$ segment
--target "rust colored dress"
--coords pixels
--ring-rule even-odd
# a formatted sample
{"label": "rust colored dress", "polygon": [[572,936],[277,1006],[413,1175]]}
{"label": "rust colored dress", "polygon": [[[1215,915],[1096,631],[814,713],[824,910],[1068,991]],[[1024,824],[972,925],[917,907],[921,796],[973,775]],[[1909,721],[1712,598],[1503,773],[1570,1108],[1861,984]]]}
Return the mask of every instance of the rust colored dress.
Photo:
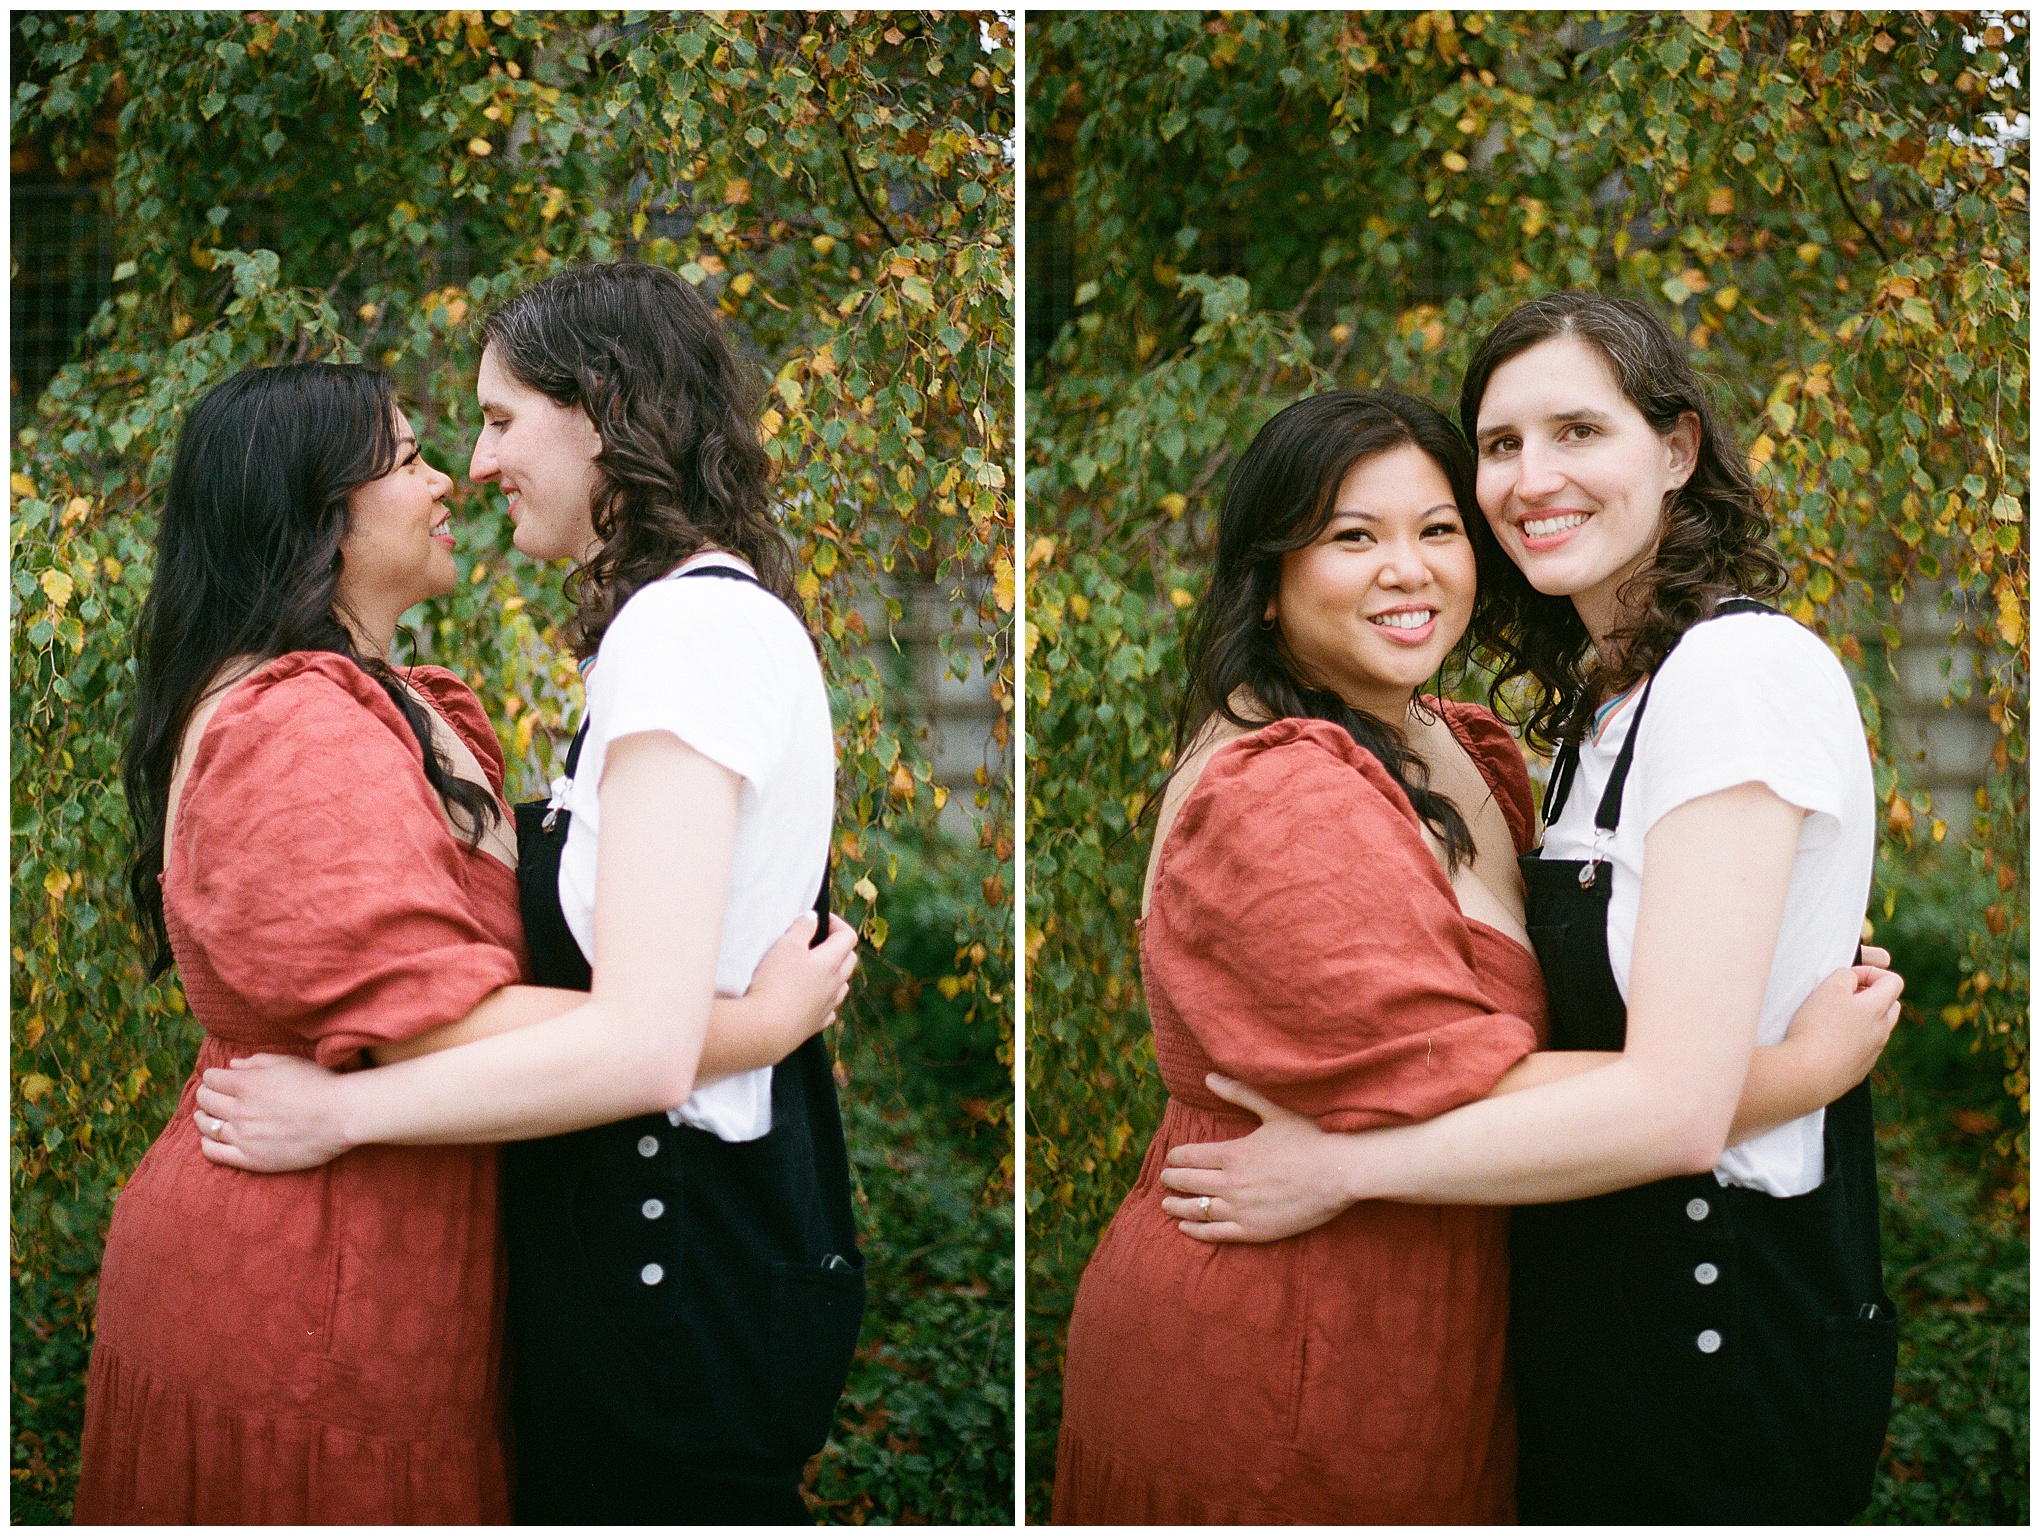
{"label": "rust colored dress", "polygon": [[[1341,1132],[1421,1121],[1483,1096],[1542,1036],[1544,992],[1534,957],[1496,931],[1464,917],[1406,796],[1372,756],[1329,722],[1287,718],[1220,748],[1183,804],[1161,854],[1142,936],[1142,965],[1159,1069],[1171,1096],[1135,1186],[1089,1260],[1071,1318],[1053,1514],[1058,1524],[1497,1523],[1513,1519],[1514,1438],[1506,1370],[1507,1212],[1484,1208],[1362,1203],[1312,1231],[1270,1244],[1205,1245],[1183,1235],[1162,1209],[1159,1175],[1173,1146],[1244,1136],[1258,1122],[1210,1093],[1202,1079],[1216,1069]],[[1529,783],[1515,742],[1486,710],[1448,704],[1448,720],[1500,801],[1520,851],[1534,827]]]}
{"label": "rust colored dress", "polygon": [[[216,1166],[203,1157],[193,1115],[200,1074],[241,1054],[284,1051],[334,1066],[461,1017],[490,992],[521,979],[524,955],[514,871],[455,839],[424,776],[418,741],[382,690],[352,663],[329,653],[292,653],[260,670],[226,697],[204,732],[182,791],[163,883],[167,926],[190,1008],[207,1032],[173,1117],[119,1195],[101,1273],[75,1518],[78,1523],[503,1523],[508,1517],[500,1378],[503,1284],[495,1146],[363,1147],[309,1172],[267,1176]],[[410,680],[468,744],[500,793],[503,758],[479,704],[450,672],[418,667]]]}

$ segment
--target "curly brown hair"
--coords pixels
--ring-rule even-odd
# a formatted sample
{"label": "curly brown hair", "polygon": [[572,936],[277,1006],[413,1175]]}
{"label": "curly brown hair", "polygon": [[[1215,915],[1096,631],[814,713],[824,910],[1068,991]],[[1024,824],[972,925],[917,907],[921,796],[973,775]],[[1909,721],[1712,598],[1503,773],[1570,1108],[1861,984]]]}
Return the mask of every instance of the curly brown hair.
{"label": "curly brown hair", "polygon": [[1569,335],[1593,345],[1609,363],[1625,396],[1661,436],[1690,411],[1701,424],[1696,468],[1686,484],[1667,497],[1660,539],[1652,557],[1618,592],[1618,604],[1632,618],[1615,632],[1608,653],[1597,654],[1570,598],[1539,593],[1512,562],[1483,591],[1471,628],[1477,652],[1495,671],[1491,700],[1502,709],[1506,684],[1526,675],[1537,684],[1527,712],[1513,715],[1530,745],[1545,752],[1588,731],[1597,704],[1655,670],[1686,630],[1712,615],[1719,603],[1738,594],[1767,600],[1784,589],[1787,568],[1768,542],[1770,520],[1741,448],[1722,423],[1680,340],[1655,313],[1636,301],[1592,291],[1563,291],[1526,302],[1506,315],[1477,346],[1462,383],[1458,414],[1468,441],[1477,441],[1477,413],[1491,376],[1504,362],[1550,338]]}
{"label": "curly brown hair", "polygon": [[793,554],[772,515],[769,502],[770,460],[756,434],[761,402],[758,381],[726,338],[713,308],[679,275],[647,263],[619,262],[581,266],[546,279],[508,301],[482,324],[481,336],[513,378],[558,403],[584,409],[602,440],[595,463],[603,482],[591,515],[600,547],[570,580],[577,611],[565,636],[577,657],[593,655],[606,629],[633,594],[703,549],[718,548],[745,559],[770,590],[794,607]]}

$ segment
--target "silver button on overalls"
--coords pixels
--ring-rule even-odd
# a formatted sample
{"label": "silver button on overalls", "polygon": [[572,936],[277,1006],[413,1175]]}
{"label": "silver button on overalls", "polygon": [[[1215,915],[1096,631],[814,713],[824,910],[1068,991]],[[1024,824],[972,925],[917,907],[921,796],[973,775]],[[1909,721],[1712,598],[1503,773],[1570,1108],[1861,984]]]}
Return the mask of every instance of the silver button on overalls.
{"label": "silver button on overalls", "polygon": [[648,1286],[655,1286],[663,1280],[664,1274],[663,1267],[656,1263],[647,1263],[640,1272],[641,1281]]}
{"label": "silver button on overalls", "polygon": [[1719,1271],[1715,1264],[1704,1262],[1695,1267],[1694,1278],[1699,1285],[1711,1285],[1716,1282],[1719,1277]]}
{"label": "silver button on overalls", "polygon": [[663,1202],[655,1197],[644,1201],[641,1207],[642,1216],[648,1220],[657,1220],[663,1215],[664,1209]]}
{"label": "silver button on overalls", "polygon": [[659,1143],[656,1137],[646,1134],[637,1141],[637,1150],[642,1157],[650,1158],[656,1155],[659,1149]]}
{"label": "silver button on overalls", "polygon": [[1689,1219],[1696,1222],[1705,1220],[1710,1213],[1710,1205],[1705,1199],[1696,1197],[1688,1202],[1685,1208],[1685,1212]]}
{"label": "silver button on overalls", "polygon": [[1699,1334],[1696,1341],[1698,1349],[1704,1354],[1711,1354],[1716,1352],[1722,1347],[1723,1337],[1717,1330],[1707,1329]]}

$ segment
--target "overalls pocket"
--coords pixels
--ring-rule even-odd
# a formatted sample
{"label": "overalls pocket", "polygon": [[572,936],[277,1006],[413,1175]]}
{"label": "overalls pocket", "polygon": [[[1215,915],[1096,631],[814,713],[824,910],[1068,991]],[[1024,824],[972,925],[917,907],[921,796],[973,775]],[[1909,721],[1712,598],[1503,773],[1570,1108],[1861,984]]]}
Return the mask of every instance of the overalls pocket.
{"label": "overalls pocket", "polygon": [[864,1258],[854,1249],[821,1265],[781,1261],[772,1265],[771,1298],[772,1329],[769,1368],[779,1439],[788,1458],[803,1461],[822,1449],[834,1424],[836,1405],[856,1348],[865,1303],[866,1283]]}
{"label": "overalls pocket", "polygon": [[1823,1324],[1823,1385],[1829,1474],[1838,1495],[1851,1513],[1863,1508],[1871,1498],[1872,1482],[1886,1437],[1895,1376],[1898,1323],[1888,1303],[1875,1318],[1828,1317]]}

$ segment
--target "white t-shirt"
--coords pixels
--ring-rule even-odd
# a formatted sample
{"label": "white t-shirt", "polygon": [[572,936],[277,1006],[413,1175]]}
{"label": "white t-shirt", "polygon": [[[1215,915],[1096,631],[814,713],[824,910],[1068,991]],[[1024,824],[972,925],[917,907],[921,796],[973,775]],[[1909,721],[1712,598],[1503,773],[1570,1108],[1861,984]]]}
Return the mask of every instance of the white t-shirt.
{"label": "white t-shirt", "polygon": [[[584,955],[592,955],[597,854],[601,817],[598,792],[609,742],[642,731],[663,729],[741,778],[731,882],[715,976],[717,995],[742,996],[765,952],[816,899],[826,862],[834,805],[834,750],[828,699],[815,649],[804,627],[783,602],[751,583],[717,576],[650,582],[627,601],[603,636],[586,688],[589,725],[574,780],[553,798],[573,816],[557,879],[563,915]],[[668,1116],[731,1141],[755,1140],[771,1130],[771,1069],[756,1069],[702,1087]],[[735,557],[712,552],[687,560],[681,571],[709,563],[749,569]]]}
{"label": "white t-shirt", "polygon": [[[1838,660],[1815,634],[1784,616],[1743,612],[1694,626],[1661,665],[1645,712],[1615,835],[1601,852],[1613,866],[1607,942],[1614,980],[1627,1000],[1646,834],[1659,818],[1691,800],[1754,781],[1804,811],[1784,915],[1755,1036],[1760,1047],[1782,1041],[1792,1017],[1821,980],[1853,959],[1865,915],[1875,846],[1875,789],[1865,735],[1850,682]],[[1823,1182],[1822,1110],[1728,1148],[1714,1169],[1718,1181],[1785,1196],[1806,1193]],[[1563,810],[1544,836],[1547,857],[1579,861],[1595,856],[1594,815],[1644,692],[1640,684],[1607,715],[1581,751],[1578,773]]]}

